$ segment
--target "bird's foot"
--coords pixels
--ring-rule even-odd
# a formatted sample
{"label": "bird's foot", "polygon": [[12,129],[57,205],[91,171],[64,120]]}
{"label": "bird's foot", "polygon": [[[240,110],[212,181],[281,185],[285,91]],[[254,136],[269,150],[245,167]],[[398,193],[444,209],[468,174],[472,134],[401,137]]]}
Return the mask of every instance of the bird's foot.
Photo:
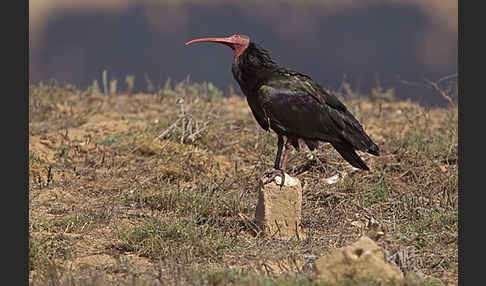
{"label": "bird's foot", "polygon": [[[265,185],[273,181],[274,179],[277,184],[278,185],[283,186],[285,182],[285,173],[283,170],[279,169],[270,169],[269,171],[265,172],[268,179],[263,183]],[[280,177],[281,178],[281,182],[280,184],[277,182],[276,177]]]}

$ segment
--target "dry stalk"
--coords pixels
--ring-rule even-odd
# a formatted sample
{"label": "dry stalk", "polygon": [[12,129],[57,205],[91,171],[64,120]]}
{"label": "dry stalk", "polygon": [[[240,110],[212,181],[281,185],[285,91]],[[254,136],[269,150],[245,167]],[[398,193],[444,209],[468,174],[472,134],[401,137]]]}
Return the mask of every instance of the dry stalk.
{"label": "dry stalk", "polygon": [[440,82],[454,78],[458,76],[458,74],[452,74],[447,76],[443,77],[436,81],[435,82],[428,79],[424,79],[425,83],[426,84],[420,83],[407,81],[405,80],[399,79],[399,82],[405,84],[417,86],[426,86],[430,87],[437,92],[445,99],[449,102],[452,107],[456,107],[456,105],[452,99],[439,85]]}

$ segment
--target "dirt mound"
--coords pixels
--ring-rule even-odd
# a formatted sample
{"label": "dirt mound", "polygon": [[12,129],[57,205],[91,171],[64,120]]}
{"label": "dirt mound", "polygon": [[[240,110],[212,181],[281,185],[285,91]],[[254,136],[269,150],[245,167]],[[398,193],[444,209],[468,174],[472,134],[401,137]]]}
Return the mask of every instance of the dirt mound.
{"label": "dirt mound", "polygon": [[385,282],[392,280],[403,280],[403,274],[397,268],[390,264],[386,263],[385,259],[380,247],[370,238],[366,236],[363,236],[353,244],[340,248],[331,250],[329,254],[320,258],[315,261],[316,272],[318,277],[334,282],[337,282],[347,277],[355,277],[363,279],[373,277],[377,280]]}

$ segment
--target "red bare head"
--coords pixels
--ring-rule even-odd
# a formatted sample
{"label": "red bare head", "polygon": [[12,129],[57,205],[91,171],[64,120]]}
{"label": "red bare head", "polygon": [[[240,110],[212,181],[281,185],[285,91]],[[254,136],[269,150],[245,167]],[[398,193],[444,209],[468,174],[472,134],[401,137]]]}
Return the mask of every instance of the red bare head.
{"label": "red bare head", "polygon": [[200,42],[214,42],[223,44],[228,46],[233,49],[234,53],[234,58],[235,62],[236,60],[244,51],[248,46],[250,41],[249,42],[249,37],[242,35],[236,34],[229,37],[223,38],[203,38],[192,40],[186,43],[185,45],[189,45],[193,43]]}

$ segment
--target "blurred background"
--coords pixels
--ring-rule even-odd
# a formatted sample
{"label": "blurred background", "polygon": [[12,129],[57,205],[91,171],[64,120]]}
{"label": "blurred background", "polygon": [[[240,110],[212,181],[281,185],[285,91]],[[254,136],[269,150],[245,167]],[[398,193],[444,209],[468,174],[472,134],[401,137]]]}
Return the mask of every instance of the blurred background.
{"label": "blurred background", "polygon": [[[426,80],[437,81],[444,77],[457,74],[458,4],[456,0],[279,0],[237,0],[231,1],[214,0],[29,0],[29,79],[31,84],[53,79],[74,84],[83,90],[92,85],[96,78],[99,82],[105,69],[110,80],[117,78],[121,92],[125,89],[125,77],[134,76],[134,92],[145,92],[152,88],[162,87],[169,77],[177,83],[189,76],[192,82],[211,82],[227,94],[231,86],[239,94],[240,90],[231,74],[232,50],[222,45],[204,43],[186,47],[184,43],[194,38],[212,36],[223,37],[238,33],[248,35],[250,39],[264,46],[278,63],[309,75],[323,86],[332,90],[342,89],[345,81],[357,92],[365,94],[377,87],[392,91],[396,98],[413,100],[425,105],[435,106],[446,105],[447,101],[429,86],[421,84]],[[451,76],[448,84],[456,84],[457,77]]]}

